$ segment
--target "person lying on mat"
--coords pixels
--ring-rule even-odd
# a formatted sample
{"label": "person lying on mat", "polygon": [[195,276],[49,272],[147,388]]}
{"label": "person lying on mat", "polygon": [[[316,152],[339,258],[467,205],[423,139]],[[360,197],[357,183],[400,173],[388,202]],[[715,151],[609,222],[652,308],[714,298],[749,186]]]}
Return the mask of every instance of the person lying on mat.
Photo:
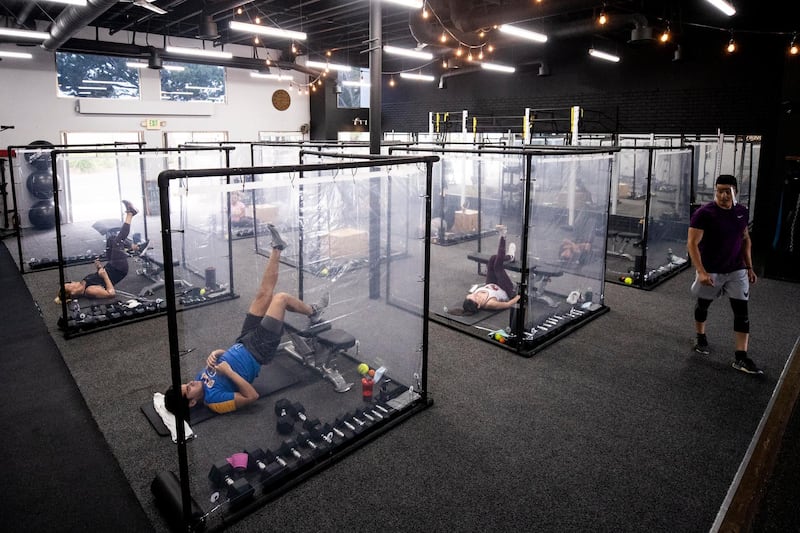
{"label": "person lying on mat", "polygon": [[514,261],[516,248],[514,243],[509,244],[507,253],[504,231],[500,238],[496,254],[491,256],[487,264],[487,271],[485,284],[468,293],[462,304],[462,309],[452,314],[474,315],[479,309],[498,310],[507,309],[514,306],[520,297],[516,294],[512,299],[509,295],[515,292],[514,285],[505,270],[504,263],[508,261]]}
{"label": "person lying on mat", "polygon": [[213,350],[206,360],[206,367],[198,372],[194,380],[182,384],[179,391],[170,386],[165,393],[165,406],[172,414],[181,409],[188,414],[188,409],[198,404],[204,404],[214,412],[221,414],[239,409],[257,400],[260,396],[251,383],[258,377],[261,365],[268,364],[275,354],[283,332],[285,312],[289,311],[307,315],[312,324],[319,322],[322,311],[328,304],[328,294],[324,295],[319,303],[310,305],[285,292],[274,293],[278,278],[280,253],[286,245],[274,226],[269,223],[268,228],[272,236],[272,250],[257,293],[250,305],[244,320],[241,332],[233,345],[226,350]]}
{"label": "person lying on mat", "polygon": [[[127,238],[130,232],[130,225],[133,217],[139,212],[128,200],[123,200],[126,210],[126,214],[124,222],[116,235],[109,235],[106,240],[106,256],[109,260],[103,265],[97,258],[94,263],[96,271],[86,276],[81,281],[71,281],[64,284],[63,293],[68,299],[81,298],[91,298],[96,299],[116,297],[115,286],[127,276],[129,267],[127,249],[129,245]],[[61,304],[61,294],[54,299],[56,303]]]}

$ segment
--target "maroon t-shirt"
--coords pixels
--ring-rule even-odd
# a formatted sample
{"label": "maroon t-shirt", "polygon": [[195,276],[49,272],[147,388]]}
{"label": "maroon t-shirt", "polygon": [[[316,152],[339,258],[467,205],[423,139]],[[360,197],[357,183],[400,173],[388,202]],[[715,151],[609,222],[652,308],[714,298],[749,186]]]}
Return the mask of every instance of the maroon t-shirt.
{"label": "maroon t-shirt", "polygon": [[703,236],[699,244],[701,259],[706,271],[710,273],[728,273],[745,268],[744,260],[742,256],[743,236],[749,220],[748,208],[738,204],[729,209],[723,209],[712,201],[697,209],[691,218],[690,227],[704,231]]}

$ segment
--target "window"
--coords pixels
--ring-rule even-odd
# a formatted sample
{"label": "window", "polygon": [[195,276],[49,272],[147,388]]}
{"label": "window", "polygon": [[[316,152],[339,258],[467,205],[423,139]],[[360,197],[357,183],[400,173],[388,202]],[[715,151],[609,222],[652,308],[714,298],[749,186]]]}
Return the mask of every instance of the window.
{"label": "window", "polygon": [[140,84],[139,71],[135,68],[129,68],[126,64],[126,58],[96,55],[55,52],[58,83],[58,97],[72,97],[118,99],[138,99],[140,95]]}
{"label": "window", "polygon": [[337,100],[337,107],[350,109],[369,108],[369,101],[370,89],[369,90],[370,77],[369,68],[363,68],[361,69],[352,69],[349,71],[343,71],[338,73]]}
{"label": "window", "polygon": [[225,73],[224,67],[219,66],[171,62],[164,62],[164,68],[160,71],[161,87],[161,100],[178,101],[207,101],[224,103],[226,94]]}

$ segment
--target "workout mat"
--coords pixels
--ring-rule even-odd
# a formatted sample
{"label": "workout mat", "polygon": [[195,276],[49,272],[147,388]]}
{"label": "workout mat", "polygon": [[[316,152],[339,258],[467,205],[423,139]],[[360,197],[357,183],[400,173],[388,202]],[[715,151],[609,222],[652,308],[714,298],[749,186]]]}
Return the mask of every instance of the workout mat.
{"label": "workout mat", "polygon": [[[435,312],[435,314],[443,318],[457,322],[465,325],[472,326],[497,314],[505,310],[485,310],[481,309],[476,313],[472,315],[455,315],[443,312]],[[453,308],[460,308],[460,304],[456,304]]]}
{"label": "workout mat", "polygon": [[[291,361],[295,368],[293,369],[287,368],[273,360],[270,364],[263,366],[253,385],[259,395],[259,400],[268,397],[276,392],[297,384],[303,376],[303,371],[298,363]],[[141,405],[140,409],[153,427],[160,436],[169,436],[170,432],[153,406],[152,396],[148,401]],[[198,405],[190,409],[190,418],[189,422],[191,427],[218,415],[204,405]]]}

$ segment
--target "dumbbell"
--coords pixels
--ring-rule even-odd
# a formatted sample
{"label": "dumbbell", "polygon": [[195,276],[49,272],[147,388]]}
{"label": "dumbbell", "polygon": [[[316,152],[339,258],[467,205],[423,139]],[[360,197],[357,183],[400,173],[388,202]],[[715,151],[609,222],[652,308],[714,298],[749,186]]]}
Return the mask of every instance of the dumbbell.
{"label": "dumbbell", "polygon": [[299,448],[297,441],[293,439],[288,439],[283,441],[283,442],[278,450],[278,454],[287,457],[293,457],[296,461],[298,466],[302,465],[311,461],[313,457]]}
{"label": "dumbbell", "polygon": [[277,401],[274,407],[275,413],[278,417],[276,428],[279,434],[284,435],[290,434],[294,428],[294,417],[290,414],[291,410],[291,402],[285,398]]}
{"label": "dumbbell", "polygon": [[335,419],[334,423],[334,427],[341,431],[345,436],[345,438],[351,438],[355,435],[360,433],[364,430],[357,424],[348,420],[350,419],[349,415],[341,415]]}
{"label": "dumbbell", "polygon": [[340,445],[346,438],[345,433],[327,423],[325,424],[319,424],[311,428],[309,431],[311,435],[315,440],[323,442],[329,447],[335,447]]}
{"label": "dumbbell", "polygon": [[270,450],[263,450],[260,447],[244,452],[248,454],[248,471],[258,471],[260,474],[260,483],[265,487],[277,482],[285,476],[290,471],[286,462]]}
{"label": "dumbbell", "polygon": [[324,441],[315,441],[310,431],[304,430],[297,434],[297,442],[302,446],[306,448],[310,451],[311,455],[315,457],[326,453],[329,449],[328,443]]}
{"label": "dumbbell", "polygon": [[232,501],[248,499],[254,495],[254,489],[245,478],[234,479],[234,470],[230,463],[224,459],[212,465],[208,477],[214,487],[219,488],[227,488],[227,498]]}

